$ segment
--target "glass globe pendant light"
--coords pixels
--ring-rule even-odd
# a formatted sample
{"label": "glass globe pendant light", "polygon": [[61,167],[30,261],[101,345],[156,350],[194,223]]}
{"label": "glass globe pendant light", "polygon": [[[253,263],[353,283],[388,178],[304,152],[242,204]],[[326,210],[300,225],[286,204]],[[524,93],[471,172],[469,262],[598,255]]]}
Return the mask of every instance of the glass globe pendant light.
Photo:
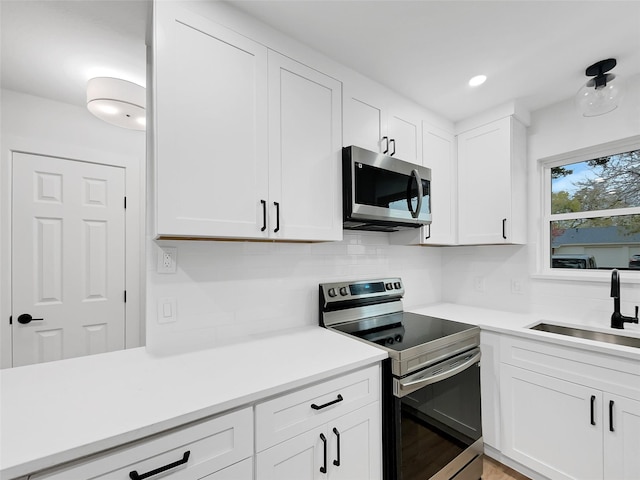
{"label": "glass globe pendant light", "polygon": [[623,91],[622,84],[618,76],[607,72],[613,69],[617,63],[615,59],[607,59],[595,63],[587,68],[585,72],[586,76],[593,77],[586,82],[578,92],[576,96],[576,101],[579,111],[586,117],[598,116],[611,112],[617,108],[623,95]]}

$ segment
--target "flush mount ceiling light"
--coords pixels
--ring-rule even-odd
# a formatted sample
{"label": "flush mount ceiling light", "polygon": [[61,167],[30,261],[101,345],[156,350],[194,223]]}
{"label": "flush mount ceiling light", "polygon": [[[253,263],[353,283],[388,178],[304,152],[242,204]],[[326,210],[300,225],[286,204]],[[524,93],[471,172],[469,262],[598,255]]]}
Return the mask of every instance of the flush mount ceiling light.
{"label": "flush mount ceiling light", "polygon": [[473,77],[469,80],[468,84],[473,87],[478,86],[482,84],[486,81],[487,77],[484,75],[478,75]]}
{"label": "flush mount ceiling light", "polygon": [[608,72],[614,68],[617,63],[615,59],[607,59],[595,63],[586,69],[585,75],[592,78],[586,82],[578,92],[576,96],[576,100],[579,111],[586,117],[599,116],[610,112],[617,108],[622,97],[623,91],[621,80],[615,75]]}
{"label": "flush mount ceiling light", "polygon": [[87,109],[97,117],[109,123],[120,127],[137,130],[145,130],[146,123],[145,108],[145,87],[120,79],[108,77],[97,77],[89,80],[87,87]]}

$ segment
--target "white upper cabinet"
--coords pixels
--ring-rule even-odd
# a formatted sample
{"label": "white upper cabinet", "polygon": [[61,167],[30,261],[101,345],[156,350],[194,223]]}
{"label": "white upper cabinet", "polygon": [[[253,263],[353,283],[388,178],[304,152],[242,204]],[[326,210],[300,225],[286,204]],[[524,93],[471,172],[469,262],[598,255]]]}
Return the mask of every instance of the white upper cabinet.
{"label": "white upper cabinet", "polygon": [[526,244],[526,133],[524,125],[511,115],[498,120],[458,134],[458,244]]}
{"label": "white upper cabinet", "polygon": [[155,141],[155,198],[156,236],[233,237],[268,237],[267,230],[261,231],[264,222],[261,200],[268,201],[267,110],[267,48],[169,2],[155,2],[154,7],[153,107],[154,111],[153,134]]}
{"label": "white upper cabinet", "polygon": [[303,240],[340,240],[342,236],[339,165],[341,149],[341,82],[269,50],[264,46],[172,2],[155,2],[154,8],[153,73],[153,123],[150,127],[153,136],[155,221],[155,237],[192,237]]}
{"label": "white upper cabinet", "polygon": [[432,216],[432,223],[417,229],[400,231],[392,234],[390,238],[390,243],[404,245],[456,245],[456,153],[455,136],[451,133],[422,121],[422,165],[431,169],[431,191],[430,195]]}
{"label": "white upper cabinet", "polygon": [[269,163],[270,235],[274,238],[285,238],[291,240],[342,240],[342,221],[340,179],[340,166],[342,138],[341,109],[341,83],[336,80],[276,52],[269,51]]}
{"label": "white upper cabinet", "polygon": [[386,92],[364,81],[345,83],[344,98],[344,116],[345,120],[344,139],[345,146],[354,145],[401,159],[416,164],[422,164],[421,157],[421,141],[420,137],[421,117],[419,109],[405,104],[398,99],[393,98]]}

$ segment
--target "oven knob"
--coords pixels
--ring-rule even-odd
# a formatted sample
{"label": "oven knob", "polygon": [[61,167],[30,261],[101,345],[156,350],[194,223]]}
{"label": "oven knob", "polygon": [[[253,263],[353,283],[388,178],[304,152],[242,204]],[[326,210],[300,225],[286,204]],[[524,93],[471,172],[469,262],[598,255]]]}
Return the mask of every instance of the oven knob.
{"label": "oven knob", "polygon": [[395,342],[402,342],[402,336],[399,334],[398,333],[395,337]]}
{"label": "oven knob", "polygon": [[330,297],[336,297],[337,295],[335,288],[330,288],[328,291],[329,298]]}
{"label": "oven knob", "polygon": [[391,283],[386,283],[385,286],[386,290],[392,290],[393,288],[393,284]]}
{"label": "oven knob", "polygon": [[340,293],[343,297],[344,296],[348,295],[347,288],[345,287],[341,287],[340,289]]}
{"label": "oven knob", "polygon": [[393,337],[388,337],[385,341],[386,344],[389,345],[390,345],[394,344],[394,340]]}
{"label": "oven knob", "polygon": [[395,281],[394,286],[396,289],[400,289],[401,288],[401,284],[400,282],[396,282]]}

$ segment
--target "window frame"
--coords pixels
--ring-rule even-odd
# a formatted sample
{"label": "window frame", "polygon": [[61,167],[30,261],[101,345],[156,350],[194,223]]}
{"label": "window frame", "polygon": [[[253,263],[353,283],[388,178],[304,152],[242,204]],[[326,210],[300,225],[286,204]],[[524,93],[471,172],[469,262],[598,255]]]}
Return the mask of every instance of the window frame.
{"label": "window frame", "polygon": [[[538,173],[540,181],[540,232],[538,246],[537,277],[558,280],[609,281],[611,274],[611,270],[588,270],[551,268],[551,234],[550,229],[551,221],[635,214],[640,214],[640,207],[636,207],[557,214],[551,214],[551,168],[581,162],[597,158],[640,149],[640,135],[623,139],[544,158],[538,160]],[[640,271],[624,270],[624,281],[630,283],[640,283]]]}

